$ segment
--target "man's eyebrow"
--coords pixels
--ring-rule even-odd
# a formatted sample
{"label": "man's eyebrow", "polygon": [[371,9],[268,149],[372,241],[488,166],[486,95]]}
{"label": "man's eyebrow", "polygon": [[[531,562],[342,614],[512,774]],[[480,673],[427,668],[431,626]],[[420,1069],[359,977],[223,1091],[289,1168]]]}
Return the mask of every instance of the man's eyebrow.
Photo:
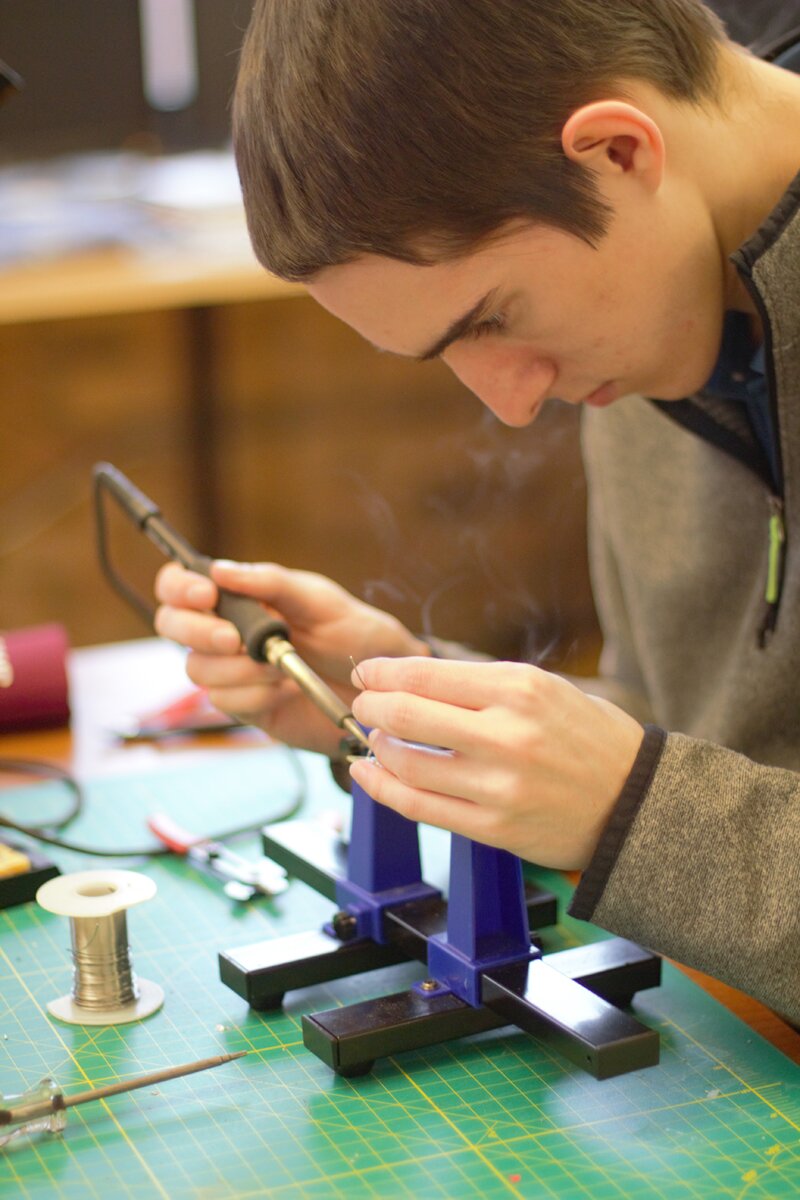
{"label": "man's eyebrow", "polygon": [[426,350],[415,357],[420,363],[439,357],[447,347],[460,338],[484,316],[494,303],[497,291],[496,287],[482,297],[471,309],[455,320],[441,337]]}

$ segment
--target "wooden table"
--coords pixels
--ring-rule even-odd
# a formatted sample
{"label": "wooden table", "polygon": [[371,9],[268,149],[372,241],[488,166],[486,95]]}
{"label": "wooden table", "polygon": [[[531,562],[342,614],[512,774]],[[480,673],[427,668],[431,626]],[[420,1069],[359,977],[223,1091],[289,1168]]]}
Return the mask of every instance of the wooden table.
{"label": "wooden table", "polygon": [[231,256],[195,254],[177,250],[159,254],[110,249],[27,264],[3,270],[0,276],[0,325],[158,310],[206,308],[223,304],[304,294],[304,289],[271,276],[259,266],[252,253],[242,252]]}
{"label": "wooden table", "polygon": [[[125,747],[109,737],[108,730],[127,717],[175,698],[188,687],[183,670],[183,653],[177,646],[155,639],[146,640],[78,650],[71,654],[70,673],[73,718],[71,730],[65,729],[0,735],[0,756],[43,758],[71,767],[82,779],[145,768],[149,762],[162,768],[166,760],[181,763],[217,753],[228,744],[223,734]],[[795,1063],[800,1063],[800,1034],[758,1001],[697,971],[683,968],[691,977]],[[256,744],[265,737],[257,731],[236,732],[237,746],[246,738]]]}

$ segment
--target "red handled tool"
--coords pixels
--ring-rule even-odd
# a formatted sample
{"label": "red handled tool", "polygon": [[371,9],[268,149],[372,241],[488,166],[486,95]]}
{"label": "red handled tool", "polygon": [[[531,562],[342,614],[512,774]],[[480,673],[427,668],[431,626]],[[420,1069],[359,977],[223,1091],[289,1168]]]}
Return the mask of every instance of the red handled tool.
{"label": "red handled tool", "polygon": [[254,860],[247,859],[235,853],[222,844],[185,830],[167,814],[157,812],[148,818],[148,827],[161,842],[200,871],[224,881],[224,892],[232,899],[243,902],[251,900],[257,895],[274,896],[286,890],[288,884],[285,870],[264,856]]}

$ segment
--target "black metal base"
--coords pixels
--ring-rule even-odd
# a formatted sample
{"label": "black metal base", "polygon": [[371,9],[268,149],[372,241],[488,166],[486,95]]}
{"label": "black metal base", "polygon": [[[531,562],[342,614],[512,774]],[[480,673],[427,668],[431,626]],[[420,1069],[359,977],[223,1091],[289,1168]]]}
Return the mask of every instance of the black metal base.
{"label": "black metal base", "polygon": [[[472,1006],[433,981],[397,994],[303,1017],[303,1042],[338,1074],[352,1076],[367,1073],[378,1058],[513,1024],[548,1043],[600,1080],[658,1063],[659,1036],[622,1010],[639,990],[660,984],[661,959],[622,939],[611,939],[485,972],[481,977],[481,1006]],[[384,945],[367,938],[346,939],[347,923],[334,923],[343,937],[327,931],[311,932],[252,944],[219,954],[221,979],[258,1011],[279,1008],[286,992],[415,959],[426,964],[429,937],[447,931],[447,903],[440,896],[398,904],[384,911]],[[309,822],[291,822],[267,828],[262,834],[265,853],[323,895],[335,900],[337,881],[345,877],[346,867],[339,839]],[[526,901],[532,929],[557,922],[557,902],[554,894],[526,886]]]}
{"label": "black metal base", "polygon": [[620,988],[618,972],[635,991],[660,983],[660,960],[628,942],[614,939],[603,943],[597,970],[588,977],[581,962],[581,980],[572,977],[572,950],[483,976],[483,1006],[473,1008],[450,992],[428,996],[416,989],[303,1017],[303,1043],[339,1074],[351,1076],[368,1072],[378,1058],[513,1024],[548,1044],[600,1080],[656,1064],[659,1057],[659,1036],[614,1005],[602,992],[615,996]]}

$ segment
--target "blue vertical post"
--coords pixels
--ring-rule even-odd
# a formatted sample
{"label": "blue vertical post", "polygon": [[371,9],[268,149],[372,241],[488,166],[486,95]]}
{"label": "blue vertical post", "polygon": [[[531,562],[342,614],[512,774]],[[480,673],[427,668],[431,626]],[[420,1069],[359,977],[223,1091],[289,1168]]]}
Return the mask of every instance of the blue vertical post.
{"label": "blue vertical post", "polygon": [[506,851],[495,849],[454,834],[451,843],[447,936],[436,935],[429,940],[428,973],[470,1004],[480,1005],[480,975],[484,970],[536,957],[539,953],[531,945],[520,858]]}
{"label": "blue vertical post", "polygon": [[353,809],[348,861],[348,880],[368,892],[375,893],[419,883],[421,879],[421,864],[417,824],[373,800],[354,780],[351,788]]}
{"label": "blue vertical post", "polygon": [[351,786],[353,804],[347,878],[336,883],[336,897],[340,907],[356,917],[358,936],[371,938],[379,944],[385,944],[387,940],[383,925],[383,914],[387,908],[415,900],[439,898],[440,892],[422,880],[421,862],[417,824],[373,800],[354,780]]}

